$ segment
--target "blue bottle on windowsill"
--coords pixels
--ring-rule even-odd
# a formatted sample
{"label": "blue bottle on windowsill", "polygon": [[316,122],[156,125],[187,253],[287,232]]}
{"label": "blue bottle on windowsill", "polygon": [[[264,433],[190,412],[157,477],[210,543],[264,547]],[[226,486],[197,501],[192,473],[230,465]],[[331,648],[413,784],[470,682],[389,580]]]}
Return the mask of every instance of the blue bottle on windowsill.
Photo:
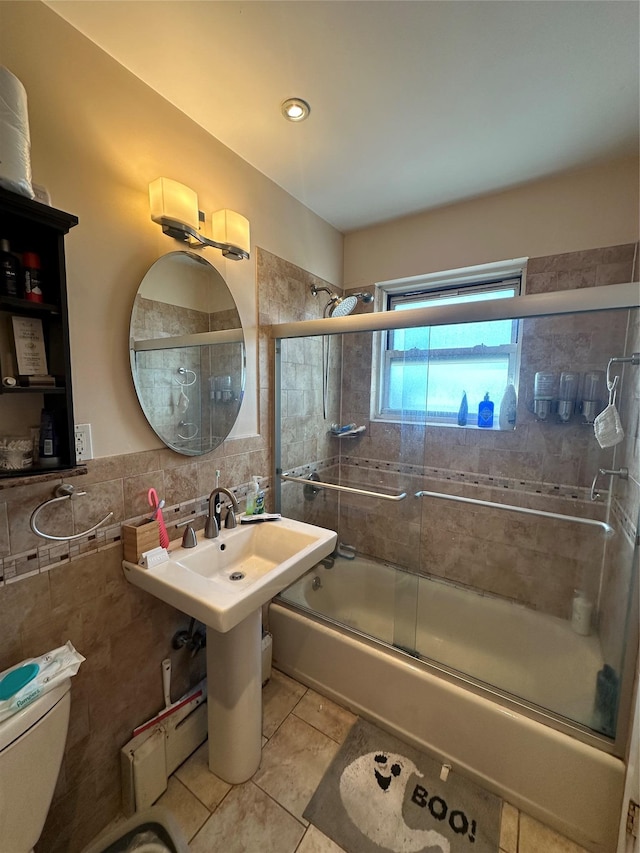
{"label": "blue bottle on windowsill", "polygon": [[480,404],[478,411],[478,427],[485,428],[493,428],[494,410],[494,403],[489,399],[489,395],[488,391],[485,395],[483,400]]}
{"label": "blue bottle on windowsill", "polygon": [[463,391],[462,401],[461,402],[458,413],[457,421],[460,426],[467,426],[468,410],[468,405],[466,391]]}

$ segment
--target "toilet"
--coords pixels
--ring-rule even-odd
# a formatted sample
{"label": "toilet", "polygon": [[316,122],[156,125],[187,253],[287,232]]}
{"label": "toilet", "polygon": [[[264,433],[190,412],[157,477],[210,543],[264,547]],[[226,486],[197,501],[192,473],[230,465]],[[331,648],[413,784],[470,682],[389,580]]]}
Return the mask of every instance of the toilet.
{"label": "toilet", "polygon": [[70,706],[70,677],[0,723],[0,824],[2,836],[2,849],[16,853],[30,853],[40,836],[48,813],[62,761],[67,734]]}

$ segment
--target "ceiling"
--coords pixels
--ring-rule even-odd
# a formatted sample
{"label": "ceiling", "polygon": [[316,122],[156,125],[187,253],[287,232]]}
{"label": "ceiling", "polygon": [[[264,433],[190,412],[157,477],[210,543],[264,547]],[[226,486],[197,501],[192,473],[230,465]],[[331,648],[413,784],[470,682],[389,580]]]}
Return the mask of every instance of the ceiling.
{"label": "ceiling", "polygon": [[[639,2],[623,0],[441,0],[291,0],[287,2],[219,0],[45,0],[51,8],[211,134],[342,232],[507,188],[614,157],[638,153],[639,57]],[[296,95],[311,104],[310,118],[297,125],[282,119],[281,101]]]}

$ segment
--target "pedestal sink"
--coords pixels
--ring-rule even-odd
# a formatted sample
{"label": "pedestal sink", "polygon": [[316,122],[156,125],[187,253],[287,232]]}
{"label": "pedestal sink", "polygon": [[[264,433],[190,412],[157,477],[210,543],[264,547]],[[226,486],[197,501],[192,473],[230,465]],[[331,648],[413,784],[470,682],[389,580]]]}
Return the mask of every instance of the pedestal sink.
{"label": "pedestal sink", "polygon": [[178,541],[169,547],[169,560],[150,570],[123,560],[124,573],[128,581],[205,624],[207,628],[207,668],[209,769],[229,784],[238,784],[251,778],[259,766],[261,749],[261,607],[335,549],[337,536],[334,531],[286,518],[240,525],[232,530],[223,529],[217,539],[207,540],[199,533],[196,548],[184,549]]}

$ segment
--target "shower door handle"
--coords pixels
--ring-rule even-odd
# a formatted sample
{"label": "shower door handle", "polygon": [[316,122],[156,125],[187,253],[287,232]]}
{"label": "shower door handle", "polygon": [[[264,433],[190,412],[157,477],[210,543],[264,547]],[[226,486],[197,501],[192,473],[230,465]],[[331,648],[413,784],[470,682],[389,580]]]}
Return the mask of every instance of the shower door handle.
{"label": "shower door handle", "polygon": [[390,495],[378,492],[360,489],[353,487],[342,486],[335,484],[327,483],[319,480],[293,476],[287,473],[281,473],[281,479],[286,481],[297,482],[308,485],[311,484],[314,489],[322,489],[322,488],[386,500],[393,501],[400,501],[407,497],[406,492],[396,495]]}

